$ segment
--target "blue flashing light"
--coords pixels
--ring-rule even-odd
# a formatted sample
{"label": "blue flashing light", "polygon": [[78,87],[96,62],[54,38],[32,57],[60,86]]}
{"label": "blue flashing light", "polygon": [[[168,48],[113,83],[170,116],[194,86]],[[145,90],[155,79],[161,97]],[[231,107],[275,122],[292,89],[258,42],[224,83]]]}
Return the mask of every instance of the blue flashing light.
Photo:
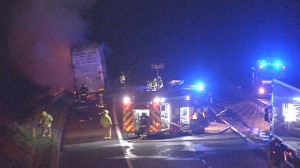
{"label": "blue flashing light", "polygon": [[205,90],[205,87],[203,83],[197,83],[199,84],[191,85],[186,89],[189,89],[197,91],[201,91]]}
{"label": "blue flashing light", "polygon": [[275,60],[273,64],[275,67],[280,67],[280,69],[283,65],[282,61],[280,60]]}
{"label": "blue flashing light", "polygon": [[259,66],[258,64],[259,69],[270,69],[270,68],[275,70],[279,70],[287,68],[286,67],[282,61],[278,59],[272,61],[262,60],[258,60]]}
{"label": "blue flashing light", "polygon": [[259,67],[260,69],[266,66],[268,65],[266,64],[268,64],[266,60],[260,60],[258,61],[259,63]]}
{"label": "blue flashing light", "polygon": [[199,84],[195,87],[199,90],[204,90],[204,84],[200,83],[202,84]]}
{"label": "blue flashing light", "polygon": [[277,67],[281,67],[282,65],[282,63],[278,62],[277,62],[273,64]]}

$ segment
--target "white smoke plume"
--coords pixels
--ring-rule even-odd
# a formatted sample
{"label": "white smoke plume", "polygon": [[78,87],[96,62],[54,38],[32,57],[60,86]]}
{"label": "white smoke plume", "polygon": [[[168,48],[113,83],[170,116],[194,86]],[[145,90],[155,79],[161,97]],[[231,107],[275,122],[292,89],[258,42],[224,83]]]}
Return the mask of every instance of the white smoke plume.
{"label": "white smoke plume", "polygon": [[71,90],[74,88],[73,79],[73,73],[71,66],[70,47],[85,40],[86,24],[80,15],[82,11],[90,7],[94,2],[94,0],[23,0],[17,2],[14,7],[10,29],[8,44],[10,61],[26,76],[33,81],[41,85],[50,87],[51,91],[55,91],[61,88]]}

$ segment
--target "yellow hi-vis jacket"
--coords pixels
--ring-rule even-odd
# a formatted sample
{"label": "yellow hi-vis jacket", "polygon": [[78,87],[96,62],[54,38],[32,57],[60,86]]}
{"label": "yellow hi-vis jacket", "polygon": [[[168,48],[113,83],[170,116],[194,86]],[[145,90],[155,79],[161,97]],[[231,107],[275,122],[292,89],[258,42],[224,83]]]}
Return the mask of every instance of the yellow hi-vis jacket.
{"label": "yellow hi-vis jacket", "polygon": [[104,114],[106,115],[101,116],[100,121],[101,125],[105,128],[107,128],[111,126],[112,122],[110,116],[108,114]]}

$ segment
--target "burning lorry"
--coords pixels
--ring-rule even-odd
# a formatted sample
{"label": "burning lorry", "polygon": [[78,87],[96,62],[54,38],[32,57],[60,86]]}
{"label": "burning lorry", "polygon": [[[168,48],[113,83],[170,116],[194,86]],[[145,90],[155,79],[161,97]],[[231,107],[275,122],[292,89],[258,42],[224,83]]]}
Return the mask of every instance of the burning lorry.
{"label": "burning lorry", "polygon": [[[101,50],[101,46],[97,44],[90,44],[84,45],[74,46],[71,50],[72,65],[74,77],[75,91],[75,96],[80,98],[84,97],[85,98],[93,97],[97,96],[104,91],[105,87],[106,62]],[[82,90],[85,93],[81,93]]]}

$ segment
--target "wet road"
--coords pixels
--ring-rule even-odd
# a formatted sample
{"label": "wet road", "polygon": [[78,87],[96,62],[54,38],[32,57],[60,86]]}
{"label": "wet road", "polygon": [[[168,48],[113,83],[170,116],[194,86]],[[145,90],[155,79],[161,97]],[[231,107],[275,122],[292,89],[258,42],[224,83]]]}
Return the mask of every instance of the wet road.
{"label": "wet road", "polygon": [[115,124],[113,132],[113,140],[103,140],[102,131],[99,124],[99,119],[97,115],[98,111],[92,104],[90,108],[86,107],[74,107],[67,121],[60,156],[60,167],[95,167],[120,168],[129,167],[127,168],[175,167],[186,168],[184,167],[222,168],[241,167],[245,168],[260,167],[270,167],[265,154],[261,147],[248,141],[235,132],[211,114],[210,125],[203,134],[194,135],[190,134],[180,136],[175,138],[157,137],[153,137],[147,139],[139,140],[133,135],[122,132],[118,126],[117,121],[120,113],[117,108],[112,108],[112,117]]}

